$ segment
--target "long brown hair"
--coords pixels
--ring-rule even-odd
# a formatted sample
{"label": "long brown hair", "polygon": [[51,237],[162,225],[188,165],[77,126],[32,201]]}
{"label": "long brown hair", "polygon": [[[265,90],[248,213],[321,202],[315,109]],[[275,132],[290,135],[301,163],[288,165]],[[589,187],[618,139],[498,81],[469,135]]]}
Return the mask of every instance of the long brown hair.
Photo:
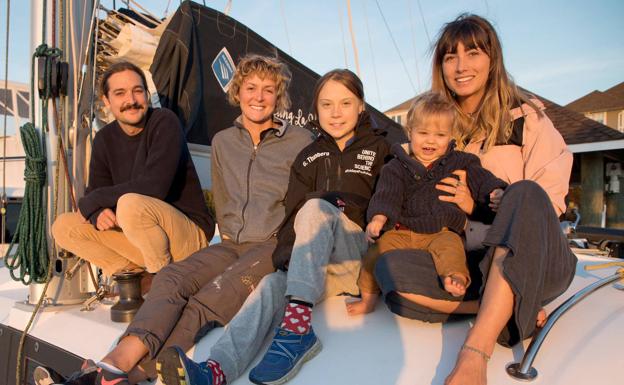
{"label": "long brown hair", "polygon": [[[458,148],[462,149],[469,140],[481,135],[485,136],[484,151],[496,144],[507,142],[512,133],[513,124],[511,119],[510,110],[514,107],[526,103],[541,114],[536,106],[529,100],[529,96],[523,93],[518,89],[505,69],[501,44],[496,32],[490,22],[480,16],[469,14],[462,14],[453,21],[445,24],[440,33],[434,48],[432,71],[432,90],[445,94],[449,99],[454,101],[459,114],[460,137],[458,143]],[[461,110],[454,94],[445,83],[442,66],[444,57],[447,53],[456,53],[459,42],[463,44],[466,50],[473,49],[481,49],[490,59],[490,65],[485,92],[475,115],[469,116]]]}

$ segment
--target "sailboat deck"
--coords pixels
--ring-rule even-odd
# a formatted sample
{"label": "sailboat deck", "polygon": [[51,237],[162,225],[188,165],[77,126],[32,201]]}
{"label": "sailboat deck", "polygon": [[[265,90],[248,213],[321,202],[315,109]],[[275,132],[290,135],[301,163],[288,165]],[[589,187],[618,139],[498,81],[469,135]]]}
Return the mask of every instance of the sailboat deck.
{"label": "sailboat deck", "polygon": [[[454,360],[473,319],[445,324],[431,324],[397,317],[380,303],[372,314],[350,318],[345,311],[344,297],[334,297],[315,307],[313,325],[323,344],[323,351],[311,361],[305,364],[301,371],[289,384],[437,384],[442,384],[452,368]],[[594,384],[609,385],[621,384],[621,369],[624,365],[624,334],[620,331],[624,321],[624,292],[609,285],[578,304],[562,317],[549,334],[534,364],[539,374],[534,384]],[[100,305],[90,312],[81,312],[79,306],[41,313],[36,319],[30,334],[84,358],[100,358],[110,350],[127,325],[110,321],[109,305]],[[9,279],[7,268],[1,267],[0,272],[0,323],[23,331],[31,313],[14,307],[14,303],[26,299],[28,288]],[[529,340],[510,349],[497,346],[489,364],[488,377],[490,384],[518,384],[505,373],[505,365],[520,360]],[[600,278],[613,274],[614,268],[588,272],[583,269],[583,265],[602,262],[606,259],[579,254],[579,262],[575,279],[566,293],[546,308],[550,311],[575,292]],[[198,360],[206,358],[212,345],[224,330],[217,328],[196,345],[190,355]],[[236,385],[249,383],[245,375],[231,384]]]}

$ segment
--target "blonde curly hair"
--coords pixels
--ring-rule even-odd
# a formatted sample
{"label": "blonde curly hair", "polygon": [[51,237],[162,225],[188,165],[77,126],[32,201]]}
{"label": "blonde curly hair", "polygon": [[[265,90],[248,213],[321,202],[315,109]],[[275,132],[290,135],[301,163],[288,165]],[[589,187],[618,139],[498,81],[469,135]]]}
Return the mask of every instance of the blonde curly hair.
{"label": "blonde curly hair", "polygon": [[242,58],[237,66],[232,83],[227,92],[229,103],[234,106],[240,106],[239,94],[240,88],[243,82],[247,77],[255,75],[262,79],[268,78],[274,80],[276,84],[276,112],[286,111],[290,108],[291,102],[288,92],[288,87],[292,77],[291,73],[287,66],[276,58],[253,54],[249,54]]}

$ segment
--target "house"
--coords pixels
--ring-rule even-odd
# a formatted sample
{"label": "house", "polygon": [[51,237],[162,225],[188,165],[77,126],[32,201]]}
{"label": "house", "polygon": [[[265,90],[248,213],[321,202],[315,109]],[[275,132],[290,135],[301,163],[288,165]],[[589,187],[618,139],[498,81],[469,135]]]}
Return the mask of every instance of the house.
{"label": "house", "polygon": [[[573,168],[570,183],[570,191],[567,199],[573,206],[578,206],[581,217],[581,224],[587,226],[605,226],[613,228],[624,228],[624,177],[615,177],[621,185],[619,191],[605,191],[605,185],[610,185],[607,176],[608,170],[618,164],[624,165],[624,134],[604,124],[589,118],[580,113],[555,103],[525,90],[541,100],[546,108],[545,112],[564,139],[574,157]],[[385,114],[397,122],[405,125],[407,112],[414,99],[412,98],[386,111]]]}
{"label": "house", "polygon": [[580,113],[591,119],[618,130],[624,133],[624,81],[614,86],[603,92],[596,90],[572,102],[564,107]]}

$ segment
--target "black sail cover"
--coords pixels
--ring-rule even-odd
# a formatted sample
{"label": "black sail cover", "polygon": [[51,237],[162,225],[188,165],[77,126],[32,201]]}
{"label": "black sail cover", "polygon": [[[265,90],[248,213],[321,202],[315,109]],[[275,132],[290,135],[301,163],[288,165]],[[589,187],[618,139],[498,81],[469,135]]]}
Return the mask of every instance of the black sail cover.
{"label": "black sail cover", "polygon": [[[209,146],[213,137],[219,131],[231,126],[234,120],[240,113],[239,108],[228,104],[226,92],[237,62],[248,53],[276,57],[287,64],[292,73],[292,80],[289,88],[292,104],[290,111],[277,115],[304,128],[313,117],[311,106],[314,85],[319,75],[312,71],[236,20],[212,9],[190,1],[185,1],[180,6],[170,21],[161,38],[150,69],[162,106],[173,110],[179,117],[185,130],[188,142]],[[387,131],[387,139],[391,142],[406,140],[401,126],[367,104],[374,126]]]}

